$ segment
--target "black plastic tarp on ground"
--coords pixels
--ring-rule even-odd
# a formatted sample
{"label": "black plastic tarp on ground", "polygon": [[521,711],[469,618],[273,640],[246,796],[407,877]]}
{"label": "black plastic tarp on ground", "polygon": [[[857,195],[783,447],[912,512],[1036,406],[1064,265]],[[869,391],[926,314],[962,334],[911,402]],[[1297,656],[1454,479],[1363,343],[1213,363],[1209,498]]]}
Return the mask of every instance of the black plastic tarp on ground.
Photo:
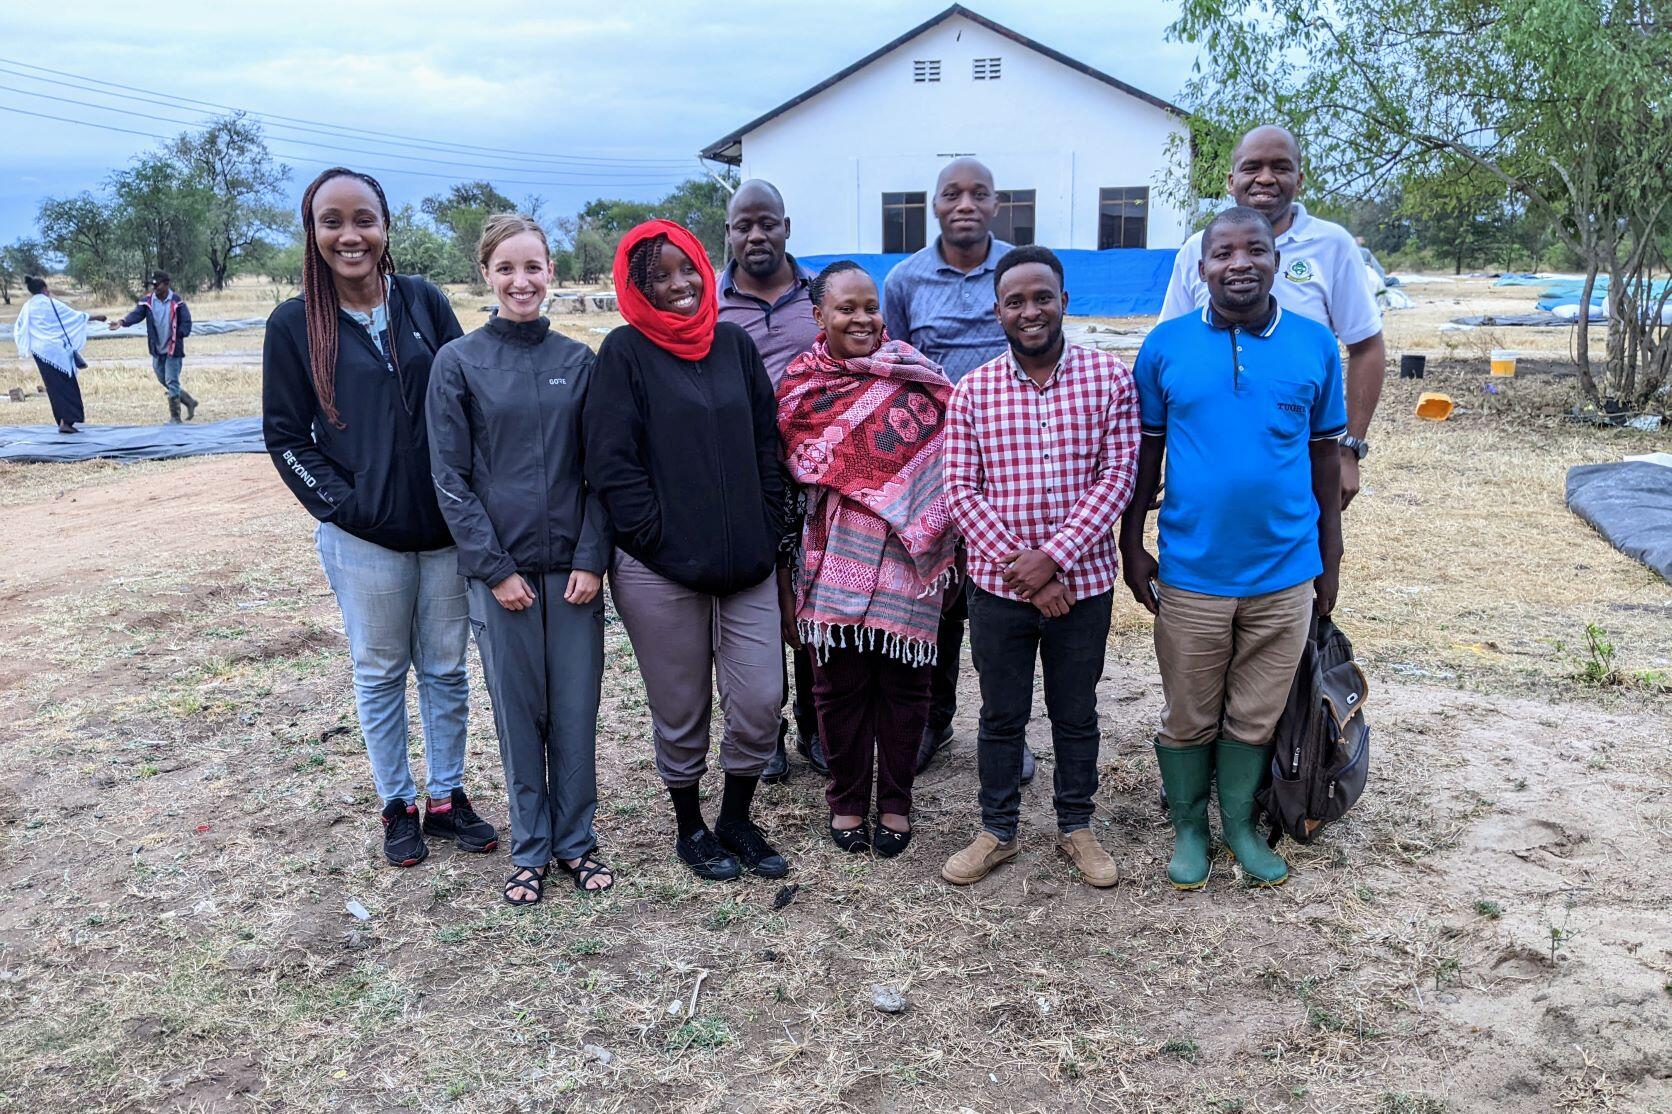
{"label": "black plastic tarp on ground", "polygon": [[1655,570],[1665,579],[1672,583],[1672,467],[1644,461],[1625,461],[1571,467],[1566,478],[1566,503],[1572,511],[1594,527],[1615,548]]}
{"label": "black plastic tarp on ground", "polygon": [[68,462],[94,459],[137,460],[159,460],[228,453],[265,453],[260,417],[252,416],[215,422],[144,426],[83,425],[77,434],[61,434],[54,425],[0,427],[0,460],[15,462]]}

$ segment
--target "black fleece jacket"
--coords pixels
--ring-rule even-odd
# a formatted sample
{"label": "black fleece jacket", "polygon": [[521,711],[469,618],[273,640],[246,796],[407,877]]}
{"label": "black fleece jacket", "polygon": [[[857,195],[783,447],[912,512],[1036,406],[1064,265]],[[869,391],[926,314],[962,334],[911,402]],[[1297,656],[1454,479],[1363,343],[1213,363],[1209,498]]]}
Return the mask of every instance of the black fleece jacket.
{"label": "black fleece jacket", "polygon": [[431,466],[440,507],[458,547],[461,574],[494,587],[514,573],[544,573],[580,570],[603,574],[612,549],[603,508],[586,486],[582,467],[581,416],[597,359],[586,345],[551,331],[545,318],[518,324],[495,316],[481,329],[442,347],[431,370],[427,414]]}
{"label": "black fleece jacket", "polygon": [[758,584],[773,572],[777,550],[785,528],[786,478],[780,462],[775,396],[759,353],[744,329],[721,321],[708,356],[694,363],[671,355],[628,324],[613,330],[602,344],[584,415],[586,475],[612,521],[616,545],[659,574],[693,590],[724,596]]}
{"label": "black fleece jacket", "polygon": [[363,539],[402,553],[450,548],[454,543],[438,507],[431,475],[424,410],[432,360],[438,348],[463,333],[446,295],[426,280],[413,276],[395,276],[390,285],[385,352],[392,339],[397,360],[384,358],[365,328],[341,312],[334,396],[344,428],[337,429],[321,415],[311,378],[303,300],[297,296],[280,305],[268,319],[263,355],[263,429],[265,444],[283,480],[309,513]]}

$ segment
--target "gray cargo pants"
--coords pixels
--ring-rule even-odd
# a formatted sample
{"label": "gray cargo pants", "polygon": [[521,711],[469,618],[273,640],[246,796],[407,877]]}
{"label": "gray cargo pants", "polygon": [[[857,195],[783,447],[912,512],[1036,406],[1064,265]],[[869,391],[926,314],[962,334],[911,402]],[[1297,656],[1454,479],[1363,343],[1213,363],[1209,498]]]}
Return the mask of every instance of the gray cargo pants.
{"label": "gray cargo pants", "polygon": [[483,581],[469,580],[471,625],[476,634],[500,744],[512,831],[513,864],[541,869],[554,859],[576,859],[597,846],[593,823],[597,800],[595,742],[603,662],[604,600],[602,590],[589,605],[575,606],[564,601],[568,571],[524,576],[537,601],[518,613],[506,610]]}
{"label": "gray cargo pants", "polygon": [[698,784],[706,770],[713,693],[716,683],[725,720],[720,752],[725,770],[736,775],[758,775],[775,753],[783,698],[783,654],[775,577],[723,598],[695,591],[665,578],[617,549],[610,578],[612,596],[635,651],[651,710],[657,771],[670,789]]}

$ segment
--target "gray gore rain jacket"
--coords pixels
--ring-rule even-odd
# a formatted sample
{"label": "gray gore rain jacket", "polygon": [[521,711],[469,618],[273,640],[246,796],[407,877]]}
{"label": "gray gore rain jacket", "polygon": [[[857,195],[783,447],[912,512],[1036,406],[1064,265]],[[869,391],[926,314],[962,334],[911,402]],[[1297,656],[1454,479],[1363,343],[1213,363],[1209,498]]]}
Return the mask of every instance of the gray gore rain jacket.
{"label": "gray gore rain jacket", "polygon": [[514,323],[495,316],[482,329],[442,346],[433,363],[426,408],[433,479],[440,508],[458,548],[460,574],[495,587],[514,572],[537,574],[579,569],[603,575],[612,556],[611,531],[600,501],[585,485],[580,418],[597,359],[586,345],[551,331],[547,319]]}

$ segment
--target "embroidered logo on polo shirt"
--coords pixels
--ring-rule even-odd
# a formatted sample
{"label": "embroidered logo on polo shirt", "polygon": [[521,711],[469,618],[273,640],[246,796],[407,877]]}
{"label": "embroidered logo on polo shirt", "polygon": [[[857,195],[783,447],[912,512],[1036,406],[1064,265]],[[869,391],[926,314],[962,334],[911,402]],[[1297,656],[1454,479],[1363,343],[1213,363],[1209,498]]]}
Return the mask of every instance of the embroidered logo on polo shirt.
{"label": "embroidered logo on polo shirt", "polygon": [[1312,282],[1316,276],[1315,269],[1309,260],[1298,259],[1291,262],[1284,270],[1285,277],[1290,281],[1298,283]]}
{"label": "embroidered logo on polo shirt", "polygon": [[1284,401],[1277,402],[1278,408],[1287,412],[1305,415],[1309,410],[1306,406],[1300,403]]}

